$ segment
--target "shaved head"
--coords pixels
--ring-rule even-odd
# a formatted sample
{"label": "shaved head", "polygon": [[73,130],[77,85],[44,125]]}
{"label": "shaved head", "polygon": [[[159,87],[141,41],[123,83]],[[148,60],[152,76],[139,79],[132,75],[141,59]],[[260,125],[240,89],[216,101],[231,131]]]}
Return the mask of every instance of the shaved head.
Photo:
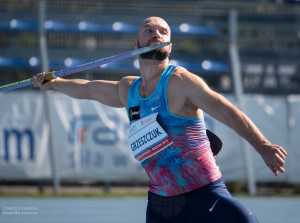
{"label": "shaved head", "polygon": [[143,20],[139,27],[138,32],[139,33],[142,27],[147,26],[147,24],[155,23],[159,23],[167,28],[169,28],[167,29],[171,32],[170,28],[168,24],[165,20],[160,17],[153,16],[151,17],[146,18],[144,21]]}
{"label": "shaved head", "polygon": [[[159,17],[151,16],[153,17],[146,18],[140,25],[138,31],[138,37],[136,41],[136,48],[139,48],[166,42],[170,42],[171,31],[169,26],[167,22],[163,19]],[[171,46],[167,47],[163,47],[153,51],[140,55],[140,58],[145,59],[164,60],[168,58],[171,51]]]}

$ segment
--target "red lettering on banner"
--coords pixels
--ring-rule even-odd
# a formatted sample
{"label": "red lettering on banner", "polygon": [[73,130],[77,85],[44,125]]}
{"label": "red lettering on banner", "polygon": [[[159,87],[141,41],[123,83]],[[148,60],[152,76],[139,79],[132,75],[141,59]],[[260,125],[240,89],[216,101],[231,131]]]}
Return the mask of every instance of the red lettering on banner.
{"label": "red lettering on banner", "polygon": [[171,144],[172,144],[172,142],[170,138],[168,137],[159,143],[149,148],[136,157],[137,160],[141,162],[142,161],[148,158],[158,152],[159,152]]}

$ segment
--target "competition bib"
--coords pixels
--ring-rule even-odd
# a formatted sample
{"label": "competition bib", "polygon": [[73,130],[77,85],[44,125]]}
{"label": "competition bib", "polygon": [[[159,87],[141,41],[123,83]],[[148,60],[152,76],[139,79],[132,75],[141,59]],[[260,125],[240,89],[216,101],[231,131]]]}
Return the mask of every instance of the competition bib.
{"label": "competition bib", "polygon": [[138,120],[131,124],[129,132],[129,136],[128,141],[133,154],[136,159],[141,162],[155,154],[161,151],[173,143],[171,139],[156,120],[158,113],[153,114]]}

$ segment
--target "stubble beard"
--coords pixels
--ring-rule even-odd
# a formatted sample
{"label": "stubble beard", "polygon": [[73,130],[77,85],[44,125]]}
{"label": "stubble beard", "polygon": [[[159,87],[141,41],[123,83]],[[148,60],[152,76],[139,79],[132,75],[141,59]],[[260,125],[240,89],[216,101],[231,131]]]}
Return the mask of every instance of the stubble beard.
{"label": "stubble beard", "polygon": [[[155,60],[162,61],[168,58],[169,56],[169,52],[167,52],[167,51],[162,48],[164,47],[157,49],[140,55],[140,58],[143,59]],[[138,48],[141,48],[139,42],[138,43]]]}

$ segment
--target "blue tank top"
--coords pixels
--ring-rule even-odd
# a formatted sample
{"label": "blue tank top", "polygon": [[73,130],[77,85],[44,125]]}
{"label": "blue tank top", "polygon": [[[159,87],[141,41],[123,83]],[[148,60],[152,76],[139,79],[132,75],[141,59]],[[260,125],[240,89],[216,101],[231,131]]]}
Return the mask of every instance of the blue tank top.
{"label": "blue tank top", "polygon": [[152,193],[164,196],[171,196],[180,194],[191,191],[218,180],[222,176],[213,156],[208,138],[206,134],[206,130],[204,118],[199,119],[195,119],[178,116],[173,114],[169,111],[167,99],[167,87],[170,76],[177,67],[169,64],[162,74],[155,90],[149,97],[145,98],[141,97],[139,93],[139,88],[142,78],[140,77],[133,82],[129,90],[128,95],[127,110],[130,123],[136,120],[158,112],[157,121],[171,138],[173,142],[170,146],[141,162],[141,164],[149,177],[149,189]]}

